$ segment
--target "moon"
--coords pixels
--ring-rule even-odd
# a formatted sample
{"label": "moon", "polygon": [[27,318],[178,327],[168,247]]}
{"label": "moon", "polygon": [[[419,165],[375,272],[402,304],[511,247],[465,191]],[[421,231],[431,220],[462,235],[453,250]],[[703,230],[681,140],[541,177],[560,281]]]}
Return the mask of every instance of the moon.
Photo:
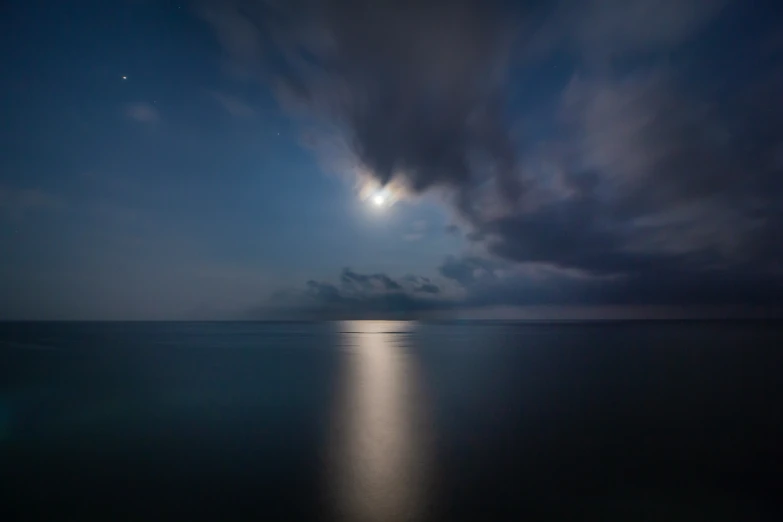
{"label": "moon", "polygon": [[374,205],[379,207],[383,205],[386,201],[386,196],[382,193],[377,193],[372,197],[372,201]]}

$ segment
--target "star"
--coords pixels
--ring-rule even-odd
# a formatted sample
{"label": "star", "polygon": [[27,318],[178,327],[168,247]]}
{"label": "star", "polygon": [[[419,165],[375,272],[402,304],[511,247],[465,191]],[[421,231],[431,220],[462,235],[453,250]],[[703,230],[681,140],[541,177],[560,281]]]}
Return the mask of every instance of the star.
{"label": "star", "polygon": [[124,80],[127,80],[127,76],[122,76],[123,81]]}

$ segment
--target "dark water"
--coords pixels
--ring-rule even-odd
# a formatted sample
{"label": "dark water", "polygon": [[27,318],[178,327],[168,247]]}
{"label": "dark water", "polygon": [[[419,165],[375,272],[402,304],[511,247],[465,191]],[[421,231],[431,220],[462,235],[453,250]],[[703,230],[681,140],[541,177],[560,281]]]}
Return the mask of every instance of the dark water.
{"label": "dark water", "polygon": [[3,510],[12,509],[10,520],[343,520],[347,521],[574,520],[779,520],[783,498],[783,328],[764,323],[640,323],[561,325],[480,324],[424,324],[397,322],[347,322],[343,323],[141,323],[107,324],[52,323],[0,324],[0,431]]}

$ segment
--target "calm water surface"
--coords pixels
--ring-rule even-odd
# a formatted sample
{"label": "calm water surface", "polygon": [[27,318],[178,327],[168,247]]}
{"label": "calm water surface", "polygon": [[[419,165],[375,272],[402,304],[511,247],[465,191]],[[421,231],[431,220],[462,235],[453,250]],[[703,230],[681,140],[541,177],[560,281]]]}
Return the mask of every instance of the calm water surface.
{"label": "calm water surface", "polygon": [[18,520],[305,520],[346,521],[575,520],[779,520],[783,498],[783,328],[767,323],[641,323],[534,325],[507,323],[358,322],[328,323],[0,323],[0,460],[6,506]]}

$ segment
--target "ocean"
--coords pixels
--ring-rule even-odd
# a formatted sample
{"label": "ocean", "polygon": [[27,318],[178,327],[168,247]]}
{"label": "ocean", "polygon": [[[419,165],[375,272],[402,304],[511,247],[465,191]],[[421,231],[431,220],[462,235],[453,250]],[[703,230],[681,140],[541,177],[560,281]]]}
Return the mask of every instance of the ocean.
{"label": "ocean", "polygon": [[213,520],[328,521],[667,520],[778,520],[783,511],[783,326],[765,322],[459,323],[348,321],[315,323],[33,323],[0,323],[0,459],[4,520]]}

